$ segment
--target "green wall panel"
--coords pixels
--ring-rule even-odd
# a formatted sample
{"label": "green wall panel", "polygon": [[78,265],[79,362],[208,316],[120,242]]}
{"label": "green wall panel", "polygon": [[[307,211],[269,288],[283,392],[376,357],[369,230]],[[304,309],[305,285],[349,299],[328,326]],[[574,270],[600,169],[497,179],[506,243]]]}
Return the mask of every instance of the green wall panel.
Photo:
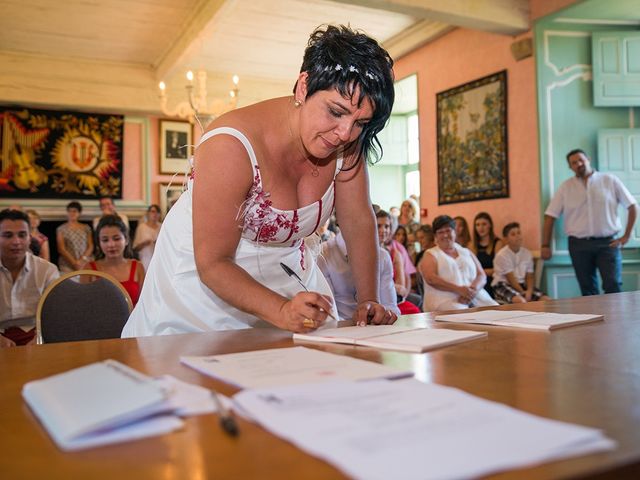
{"label": "green wall panel", "polygon": [[[598,169],[598,131],[604,129],[627,129],[640,127],[640,108],[618,107],[595,107],[593,100],[592,62],[591,55],[593,31],[616,30],[611,25],[563,24],[556,21],[557,15],[538,21],[535,26],[536,62],[537,78],[542,212],[546,209],[551,197],[561,183],[572,175],[565,158],[566,153],[573,148],[583,148],[593,159],[593,165]],[[554,252],[553,258],[545,262],[542,284],[549,294],[558,298],[577,297],[580,293],[568,255],[566,238],[561,217],[556,223],[552,245]],[[634,247],[624,250],[624,289],[637,289],[640,269],[640,254]],[[621,68],[617,59],[609,61],[605,58],[606,68],[613,70]],[[612,44],[606,47],[610,53],[621,47]],[[614,159],[607,168],[622,168]],[[640,162],[640,157],[633,153],[632,165]],[[640,144],[629,147],[634,152],[640,149]],[[630,45],[629,51],[636,49],[635,45]],[[629,30],[628,26],[617,29]],[[623,226],[627,218],[622,217]]]}

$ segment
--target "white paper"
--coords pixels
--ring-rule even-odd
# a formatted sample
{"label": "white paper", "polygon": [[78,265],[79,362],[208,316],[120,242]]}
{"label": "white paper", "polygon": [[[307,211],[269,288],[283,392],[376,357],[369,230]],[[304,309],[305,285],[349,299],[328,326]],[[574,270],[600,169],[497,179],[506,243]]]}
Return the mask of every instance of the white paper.
{"label": "white paper", "polygon": [[550,420],[524,413],[503,405],[478,398],[456,389],[409,380],[392,382],[380,380],[368,382],[337,382],[243,391],[234,396],[235,402],[266,428],[308,452],[327,461],[352,477],[372,480],[396,478],[411,479],[447,479],[470,478],[547,461],[614,448],[615,444],[598,430]]}
{"label": "white paper", "polygon": [[537,314],[537,312],[533,312],[520,310],[483,310],[481,311],[469,312],[453,314],[447,314],[439,315],[434,318],[438,321],[442,321],[466,323],[485,323],[528,316]]}
{"label": "white paper", "polygon": [[392,350],[413,352],[419,353],[468,341],[488,337],[486,332],[469,331],[465,330],[437,329],[419,329],[367,339],[359,340],[357,344],[360,345]]}
{"label": "white paper", "polygon": [[438,321],[447,322],[477,324],[482,324],[540,330],[549,330],[603,320],[603,316],[594,314],[566,314],[543,312],[534,312],[514,310],[485,310],[481,311],[461,313],[459,314],[439,315],[434,318]]}
{"label": "white paper", "polygon": [[421,327],[416,327],[389,325],[380,325],[376,326],[367,326],[363,327],[357,326],[351,326],[339,328],[321,329],[305,334],[294,334],[292,339],[299,340],[322,341],[340,343],[344,340],[344,343],[353,344],[354,340],[363,339],[416,330]]}
{"label": "white paper", "polygon": [[[163,388],[168,395],[168,401],[169,407],[173,413],[182,417],[212,413],[217,411],[216,405],[212,397],[212,391],[204,387],[184,382],[170,375],[165,375],[155,379],[155,382]],[[219,398],[224,397],[218,394]]]}
{"label": "white paper", "polygon": [[367,380],[377,378],[395,378],[413,376],[412,372],[346,356],[333,354],[303,347],[293,347],[253,351],[221,355],[180,357],[182,363],[200,372],[244,388],[257,388],[305,383],[324,382],[338,379],[349,380]]}
{"label": "white paper", "polygon": [[167,414],[148,418],[116,428],[112,430],[107,430],[89,434],[77,438],[65,440],[56,443],[65,451],[74,451],[140,439],[163,434],[176,430],[182,427],[184,422],[176,416]]}

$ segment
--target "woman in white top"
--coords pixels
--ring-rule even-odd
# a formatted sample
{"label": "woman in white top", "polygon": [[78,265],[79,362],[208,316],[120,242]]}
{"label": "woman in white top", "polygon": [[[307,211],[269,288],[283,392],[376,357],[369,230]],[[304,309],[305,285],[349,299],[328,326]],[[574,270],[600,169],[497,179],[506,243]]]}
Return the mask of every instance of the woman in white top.
{"label": "woman in white top", "polygon": [[146,215],[146,221],[138,223],[135,232],[135,237],[133,243],[133,249],[138,255],[141,262],[146,270],[148,269],[155,247],[160,228],[160,221],[161,213],[158,205],[153,204],[149,206]]}
{"label": "woman in white top", "polygon": [[424,311],[437,311],[463,309],[478,306],[498,305],[483,288],[486,281],[486,276],[478,260],[472,252],[456,243],[455,220],[446,215],[435,217],[433,224],[436,246],[428,250],[422,259],[419,268],[424,280],[424,294],[423,307]]}
{"label": "woman in white top", "polygon": [[[353,268],[359,303],[353,317],[357,323],[392,323],[397,317],[378,302],[375,222],[368,195],[367,158],[375,151],[376,135],[384,126],[392,109],[394,93],[391,57],[373,39],[344,27],[329,26],[315,30],[310,38],[293,96],[269,100],[227,113],[210,124],[195,152],[195,164],[188,187],[165,218],[139,301],[123,331],[123,337],[269,326],[305,333],[332,322],[326,322],[329,311],[337,316],[329,287],[303,240],[329,217],[335,206]],[[282,269],[281,263],[293,270],[308,291]]]}

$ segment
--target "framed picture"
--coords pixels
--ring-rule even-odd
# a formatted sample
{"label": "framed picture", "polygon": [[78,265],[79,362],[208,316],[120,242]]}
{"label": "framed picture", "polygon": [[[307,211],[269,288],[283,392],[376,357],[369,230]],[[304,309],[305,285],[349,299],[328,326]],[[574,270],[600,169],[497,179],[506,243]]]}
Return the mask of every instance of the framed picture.
{"label": "framed picture", "polygon": [[160,120],[160,136],[159,140],[160,148],[160,173],[164,174],[187,173],[190,167],[189,159],[192,149],[193,138],[192,133],[192,126],[188,121]]}
{"label": "framed picture", "polygon": [[438,179],[438,204],[445,204],[505,197],[509,197],[507,137],[507,75],[505,70],[437,94],[437,149]]}
{"label": "framed picture", "polygon": [[183,187],[181,183],[177,182],[172,184],[162,183],[159,184],[159,202],[162,215],[164,217],[179,198],[183,191]]}

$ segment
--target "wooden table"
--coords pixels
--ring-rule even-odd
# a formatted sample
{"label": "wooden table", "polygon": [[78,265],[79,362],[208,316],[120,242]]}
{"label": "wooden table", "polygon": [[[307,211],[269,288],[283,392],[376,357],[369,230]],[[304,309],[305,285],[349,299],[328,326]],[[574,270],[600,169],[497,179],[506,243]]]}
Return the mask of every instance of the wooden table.
{"label": "wooden table", "polygon": [[[597,313],[605,315],[606,321],[558,330],[550,333],[497,327],[435,324],[427,313],[401,319],[406,323],[451,328],[487,330],[489,338],[421,354],[408,354],[334,345],[312,346],[319,349],[412,369],[420,380],[457,387],[473,394],[542,416],[602,429],[620,444],[616,450],[499,474],[492,478],[542,479],[575,477],[612,478],[636,477],[640,472],[640,291],[526,305],[525,309],[569,313]],[[217,354],[294,345],[290,335],[281,331],[255,329],[247,331],[192,334],[136,339],[80,342],[0,349],[1,382],[0,397],[0,478],[134,479],[279,478],[321,479],[344,478],[340,472],[252,424],[240,420],[241,437],[233,439],[223,434],[214,415],[187,418],[185,429],[163,436],[75,453],[64,453],[58,450],[22,400],[20,393],[25,382],[111,357],[151,375],[170,374],[186,381],[215,388],[228,396],[236,391],[233,387],[206,377],[178,363],[179,356]]]}

